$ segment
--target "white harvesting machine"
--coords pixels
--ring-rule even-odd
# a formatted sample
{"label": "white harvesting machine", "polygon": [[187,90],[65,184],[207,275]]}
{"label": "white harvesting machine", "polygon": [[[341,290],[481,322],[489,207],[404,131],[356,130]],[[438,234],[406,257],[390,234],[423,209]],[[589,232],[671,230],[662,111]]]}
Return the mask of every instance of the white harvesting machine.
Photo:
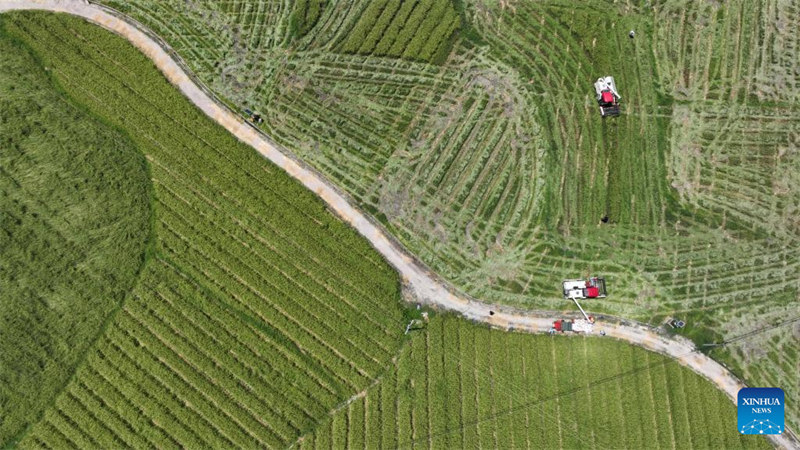
{"label": "white harvesting machine", "polygon": [[563,296],[567,299],[605,298],[607,294],[605,282],[604,278],[592,277],[587,280],[579,279],[564,280],[562,286]]}
{"label": "white harvesting machine", "polygon": [[619,103],[622,97],[617,92],[613,76],[600,77],[594,84],[597,100],[602,117],[613,116],[618,116],[620,113],[620,107]]}

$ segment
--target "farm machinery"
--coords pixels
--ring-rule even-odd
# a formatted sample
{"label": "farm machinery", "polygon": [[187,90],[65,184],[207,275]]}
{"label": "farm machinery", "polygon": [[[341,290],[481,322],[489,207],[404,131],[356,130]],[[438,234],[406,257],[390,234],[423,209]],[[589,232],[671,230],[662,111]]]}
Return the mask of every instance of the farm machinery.
{"label": "farm machinery", "polygon": [[258,114],[248,109],[244,109],[244,112],[247,117],[247,120],[251,123],[258,125],[263,123],[263,118]]}
{"label": "farm machinery", "polygon": [[564,280],[562,285],[563,289],[564,298],[571,299],[604,298],[607,294],[605,282],[604,278],[592,277],[587,280],[578,279]]}
{"label": "farm machinery", "polygon": [[596,96],[602,117],[612,116],[619,116],[620,112],[620,107],[619,103],[622,97],[617,92],[613,76],[607,76],[605,77],[598,78],[594,85],[596,93]]}
{"label": "farm machinery", "polygon": [[593,316],[589,316],[583,309],[577,299],[605,298],[607,294],[605,282],[604,278],[592,277],[587,280],[579,279],[564,280],[562,284],[562,289],[564,298],[573,300],[585,318],[572,320],[561,319],[554,322],[551,332],[581,332],[590,333],[592,332],[595,320]]}
{"label": "farm machinery", "polygon": [[569,319],[571,320],[564,319],[556,320],[553,325],[553,330],[556,332],[573,332],[580,333],[578,332],[592,333],[594,322],[594,317],[589,316],[587,320],[581,319]]}

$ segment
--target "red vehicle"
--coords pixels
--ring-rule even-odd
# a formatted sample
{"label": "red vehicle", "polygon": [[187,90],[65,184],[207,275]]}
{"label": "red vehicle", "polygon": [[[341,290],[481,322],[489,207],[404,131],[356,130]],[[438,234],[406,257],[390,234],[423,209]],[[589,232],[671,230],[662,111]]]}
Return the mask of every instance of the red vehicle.
{"label": "red vehicle", "polygon": [[613,77],[609,76],[598,78],[594,85],[596,91],[597,99],[601,114],[602,117],[611,116],[618,116],[620,113],[620,105],[621,97],[617,91]]}
{"label": "red vehicle", "polygon": [[572,299],[603,298],[607,296],[605,281],[603,278],[593,277],[588,280],[577,279],[569,280],[564,280],[562,285],[563,289],[563,294],[565,298]]}

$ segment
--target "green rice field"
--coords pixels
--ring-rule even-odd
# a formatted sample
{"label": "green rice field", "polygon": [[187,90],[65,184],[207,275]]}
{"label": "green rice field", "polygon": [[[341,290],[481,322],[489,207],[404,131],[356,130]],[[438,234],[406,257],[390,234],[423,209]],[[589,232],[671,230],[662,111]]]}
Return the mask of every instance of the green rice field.
{"label": "green rice field", "polygon": [[759,436],[740,436],[732,425],[736,408],[722,392],[708,386],[706,381],[669,359],[620,342],[601,338],[536,336],[488,329],[451,317],[436,317],[422,330],[418,330],[401,352],[396,365],[378,383],[337,411],[312,432],[299,441],[297,447],[303,449],[360,448],[747,448],[768,446]]}
{"label": "green rice field", "polygon": [[[127,275],[92,271],[97,263],[112,269],[104,244],[76,264],[95,285],[89,300],[62,287],[56,294],[41,292],[47,302],[74,302],[79,309],[72,323],[58,326],[50,336],[44,329],[67,304],[34,309],[29,317],[4,310],[4,321],[28,320],[42,328],[38,333],[13,334],[2,346],[51,339],[50,346],[41,349],[65,375],[52,376],[50,366],[30,369],[45,385],[33,411],[24,402],[3,392],[2,406],[18,416],[4,417],[0,442],[25,448],[283,447],[314,427],[319,418],[386,372],[401,343],[403,330],[398,277],[365,240],[330,213],[314,195],[196,110],[155,68],[150,60],[123,39],[76,18],[46,13],[15,13],[2,16],[3,47],[28,59],[19,76],[40,77],[42,109],[57,107],[88,116],[124,131],[129,140],[99,129],[96,143],[86,131],[87,149],[103,147],[134,151],[142,176],[119,181],[114,173],[127,167],[122,155],[100,167],[113,166],[108,187],[98,181],[48,186],[55,194],[31,198],[31,214],[60,226],[77,214],[89,214],[58,200],[68,194],[103,206],[103,198],[119,196],[118,190],[133,185],[128,193],[145,192],[143,215],[133,239],[149,229],[147,191],[152,190],[154,245],[133,286],[115,283],[113,289],[129,288],[120,294],[99,282]],[[21,181],[71,180],[50,175],[61,155],[45,144],[20,155]],[[91,217],[73,222],[73,234],[120,240],[116,228],[136,225],[124,222],[95,230]],[[83,282],[69,260],[80,247],[68,241],[61,264],[52,268]],[[4,176],[4,191],[20,198],[33,191],[12,178]],[[14,236],[13,216],[3,242],[18,246],[30,241],[25,235]],[[52,276],[49,268],[31,257],[31,273]],[[80,365],[72,353],[58,359],[65,345],[79,345]],[[94,124],[88,118],[69,126],[92,131]],[[55,127],[61,119],[52,113],[39,126]],[[15,390],[36,393],[37,386],[11,385]],[[55,207],[71,208],[62,214],[44,214]],[[99,302],[103,313],[86,311]],[[4,379],[17,372],[2,370]],[[82,178],[98,175],[76,173]]]}
{"label": "green rice field", "polygon": [[67,382],[135,282],[144,262],[152,236],[150,201],[151,190],[144,157],[124,133],[72,103],[62,91],[54,88],[48,75],[32,54],[20,43],[6,35],[0,36],[0,137],[0,299],[0,444],[19,433],[45,409]]}

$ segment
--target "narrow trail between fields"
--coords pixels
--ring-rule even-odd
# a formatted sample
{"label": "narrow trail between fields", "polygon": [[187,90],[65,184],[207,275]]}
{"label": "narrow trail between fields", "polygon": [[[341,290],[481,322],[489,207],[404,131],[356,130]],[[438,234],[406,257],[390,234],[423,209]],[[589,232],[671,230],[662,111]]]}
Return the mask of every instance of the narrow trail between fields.
{"label": "narrow trail between fields", "polygon": [[[124,37],[150,58],[167,79],[203,112],[242,141],[248,144],[319,196],[329,207],[367,239],[400,274],[405,285],[420,302],[457,312],[467,318],[503,328],[539,333],[547,332],[558,317],[557,313],[519,311],[478,301],[458,293],[413,257],[379,225],[358,209],[335,187],[320,175],[291,156],[290,152],[273,143],[267,136],[251,127],[244,119],[227,107],[196,79],[164,41],[137,22],[111,9],[89,3],[84,0],[0,0],[0,12],[15,10],[42,10],[67,13],[82,17]],[[637,323],[599,321],[595,327],[596,332],[605,331],[606,335],[670,356],[713,382],[736,403],[738,390],[745,385],[724,367],[706,355],[696,351],[694,344],[686,339],[663,335],[646,326]],[[782,448],[800,448],[800,441],[790,433],[769,436],[773,443]]]}

